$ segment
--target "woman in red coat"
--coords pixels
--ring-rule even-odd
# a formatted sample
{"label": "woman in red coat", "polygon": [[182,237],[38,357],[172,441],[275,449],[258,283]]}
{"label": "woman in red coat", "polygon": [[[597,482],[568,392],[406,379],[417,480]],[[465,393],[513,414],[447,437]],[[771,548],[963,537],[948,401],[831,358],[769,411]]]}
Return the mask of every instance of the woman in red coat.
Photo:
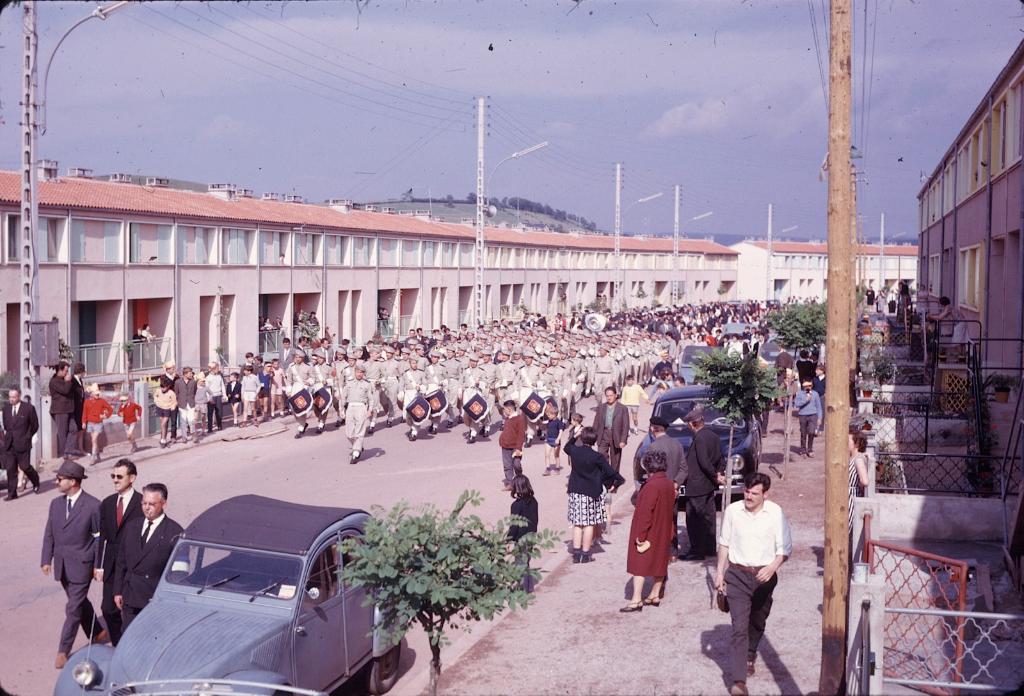
{"label": "woman in red coat", "polygon": [[[667,572],[671,550],[670,543],[675,532],[674,513],[676,494],[674,483],[666,476],[667,458],[663,452],[656,451],[646,453],[641,464],[649,474],[648,479],[639,492],[636,503],[630,531],[630,544],[627,557],[627,571],[632,577],[632,599],[620,612],[640,611],[646,605],[659,606],[661,591]],[[645,577],[654,577],[654,583],[647,599],[641,598]]]}

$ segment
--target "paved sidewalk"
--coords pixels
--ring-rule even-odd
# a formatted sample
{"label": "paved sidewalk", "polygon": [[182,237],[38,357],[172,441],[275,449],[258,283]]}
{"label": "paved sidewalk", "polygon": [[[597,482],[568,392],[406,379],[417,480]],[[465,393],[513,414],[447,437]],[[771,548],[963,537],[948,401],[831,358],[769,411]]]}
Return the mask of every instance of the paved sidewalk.
{"label": "paved sidewalk", "polygon": [[[724,672],[728,662],[729,618],[710,606],[714,563],[672,563],[662,607],[646,607],[641,613],[619,614],[626,597],[625,551],[632,507],[626,502],[618,506],[610,543],[602,548],[591,565],[572,565],[567,556],[540,584],[534,606],[508,615],[461,656],[451,655],[442,674],[442,691],[447,694],[682,694],[727,692],[730,681]],[[794,458],[784,482],[773,475],[772,495],[788,514],[794,533],[794,557],[783,566],[772,612],[758,658],[757,675],[747,682],[752,694],[804,694],[817,688],[820,647],[821,562],[823,538],[822,443],[815,459]],[[766,440],[762,471],[782,459],[781,418]],[[418,693],[423,685],[410,683],[399,684],[398,694]]]}

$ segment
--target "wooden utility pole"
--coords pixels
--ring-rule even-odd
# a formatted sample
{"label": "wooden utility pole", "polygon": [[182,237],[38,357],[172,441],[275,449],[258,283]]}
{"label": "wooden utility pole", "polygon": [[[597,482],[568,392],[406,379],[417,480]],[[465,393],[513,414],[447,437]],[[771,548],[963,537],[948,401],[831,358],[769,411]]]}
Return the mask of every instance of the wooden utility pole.
{"label": "wooden utility pole", "polygon": [[850,354],[851,297],[854,293],[853,276],[854,257],[852,232],[855,213],[851,182],[851,0],[830,0],[829,104],[828,248],[829,264],[827,309],[827,356],[833,357],[826,362],[825,530],[822,629],[822,649],[818,692],[822,694],[842,693],[844,684],[848,587],[848,464],[847,447],[850,410],[849,394],[850,364],[844,358]]}

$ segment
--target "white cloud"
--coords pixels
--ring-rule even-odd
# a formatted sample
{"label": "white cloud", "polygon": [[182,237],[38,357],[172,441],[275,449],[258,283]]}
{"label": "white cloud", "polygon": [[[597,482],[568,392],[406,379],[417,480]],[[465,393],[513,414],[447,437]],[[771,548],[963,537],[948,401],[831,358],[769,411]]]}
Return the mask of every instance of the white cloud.
{"label": "white cloud", "polygon": [[724,129],[727,124],[729,114],[724,101],[719,99],[709,99],[698,103],[688,102],[671,108],[666,111],[647,128],[648,134],[659,137],[668,137],[678,135],[697,134]]}

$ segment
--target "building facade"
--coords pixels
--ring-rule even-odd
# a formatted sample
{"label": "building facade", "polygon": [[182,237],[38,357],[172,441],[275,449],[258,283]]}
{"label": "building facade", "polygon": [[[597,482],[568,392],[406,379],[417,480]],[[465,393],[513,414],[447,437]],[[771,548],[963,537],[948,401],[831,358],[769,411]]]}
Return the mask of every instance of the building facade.
{"label": "building facade", "polygon": [[983,342],[983,355],[989,366],[1021,365],[1021,342],[1024,337],[1024,284],[1024,250],[1021,245],[1021,228],[1024,215],[1024,180],[1021,176],[1022,86],[1024,79],[1024,42],[1020,43],[918,193],[920,229],[920,295],[934,300],[948,295],[962,318],[979,323],[971,327],[970,335],[1010,340]]}
{"label": "building facade", "polygon": [[[207,193],[168,188],[159,178],[138,186],[121,174],[103,181],[83,176],[57,177],[51,166],[39,185],[39,220],[36,253],[39,260],[40,319],[57,318],[61,336],[93,375],[112,375],[150,369],[172,356],[181,364],[199,365],[220,357],[229,364],[238,364],[246,351],[270,351],[280,332],[261,330],[265,321],[278,319],[289,329],[298,311],[315,311],[322,326],[359,344],[378,332],[403,335],[410,329],[472,322],[475,232],[471,226],[434,221],[420,216],[357,209],[345,200],[315,206],[293,196],[253,198],[252,191],[214,184]],[[485,312],[489,320],[528,311],[551,314],[614,299],[615,254],[613,237],[488,227],[485,263]],[[623,237],[621,245],[624,270],[623,293],[626,306],[669,304],[673,279],[679,281],[681,302],[697,302],[736,298],[737,252],[706,240],[681,240],[677,273],[673,272],[672,240]],[[17,371],[19,330],[19,173],[0,171],[0,214],[1,220],[0,321],[5,337],[0,343],[0,371]],[[146,323],[157,338],[140,346],[131,340]]]}
{"label": "building facade", "polygon": [[[744,299],[788,301],[823,300],[826,296],[828,261],[827,244],[817,242],[774,241],[769,252],[768,242],[760,240],[748,240],[731,246],[739,255],[740,266],[743,270],[737,282],[737,294]],[[873,288],[876,292],[895,289],[900,281],[907,281],[913,288],[917,277],[917,247],[912,245],[858,245],[857,269],[855,280],[858,285]]]}

